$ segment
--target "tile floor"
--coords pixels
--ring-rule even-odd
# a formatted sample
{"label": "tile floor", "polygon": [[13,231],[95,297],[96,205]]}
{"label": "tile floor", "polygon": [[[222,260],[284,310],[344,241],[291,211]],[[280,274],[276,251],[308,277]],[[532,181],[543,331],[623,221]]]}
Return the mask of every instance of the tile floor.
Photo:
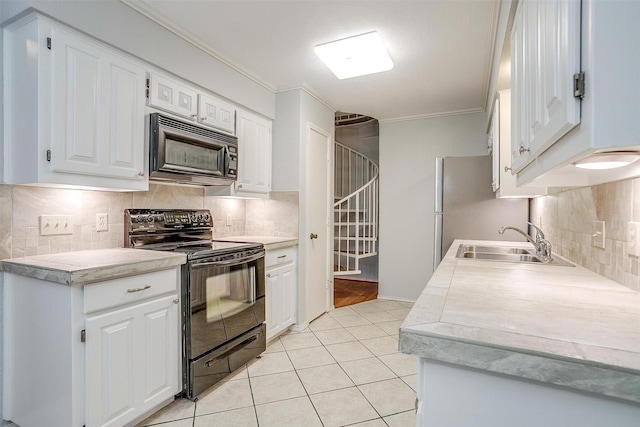
{"label": "tile floor", "polygon": [[138,425],[141,426],[178,427],[204,426],[263,427],[308,427],[317,426],[404,427],[415,426],[415,415],[414,411],[417,364],[415,357],[398,352],[398,330],[412,303],[388,300],[374,300],[332,310],[315,320],[303,332],[288,332],[271,341],[262,357],[251,362],[211,389],[201,395],[196,403],[183,399],[176,400]]}

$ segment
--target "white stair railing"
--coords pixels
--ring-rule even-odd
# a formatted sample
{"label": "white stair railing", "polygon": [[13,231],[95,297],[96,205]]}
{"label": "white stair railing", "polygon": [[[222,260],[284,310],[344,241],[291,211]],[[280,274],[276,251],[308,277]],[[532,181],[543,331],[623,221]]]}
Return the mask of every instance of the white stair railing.
{"label": "white stair railing", "polygon": [[377,255],[378,223],[378,166],[370,159],[364,155],[335,141],[335,196],[340,199],[334,203],[334,275],[360,274],[360,259]]}

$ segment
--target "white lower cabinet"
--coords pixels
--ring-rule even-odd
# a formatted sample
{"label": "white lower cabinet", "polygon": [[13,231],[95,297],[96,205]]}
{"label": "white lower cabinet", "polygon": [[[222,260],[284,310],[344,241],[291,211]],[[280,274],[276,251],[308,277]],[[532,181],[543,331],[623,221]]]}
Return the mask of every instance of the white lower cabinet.
{"label": "white lower cabinet", "polygon": [[288,327],[294,324],[296,319],[297,272],[296,265],[296,256],[297,250],[295,246],[284,248],[271,250],[267,248],[265,259],[266,283],[266,310],[267,340],[271,339],[288,329]]}
{"label": "white lower cabinet", "polygon": [[535,381],[418,357],[416,427],[445,426],[469,426],[480,427],[507,426],[530,427],[561,427],[570,426],[593,427],[609,426],[624,427],[637,427],[640,411],[640,407],[633,403]]}
{"label": "white lower cabinet", "polygon": [[86,319],[87,425],[106,426],[120,426],[159,404],[179,391],[180,339],[178,335],[178,327],[179,300],[176,293],[129,307],[112,311]]}
{"label": "white lower cabinet", "polygon": [[180,301],[178,293],[180,276],[179,267],[90,284],[70,286],[8,273],[4,273],[4,340],[3,417],[23,427],[83,427],[132,425],[171,400],[181,389],[181,368]]}

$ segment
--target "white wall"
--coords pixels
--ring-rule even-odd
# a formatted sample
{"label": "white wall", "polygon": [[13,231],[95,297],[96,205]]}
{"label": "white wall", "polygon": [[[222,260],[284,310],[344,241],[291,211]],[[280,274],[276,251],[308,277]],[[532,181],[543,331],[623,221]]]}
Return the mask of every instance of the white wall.
{"label": "white wall", "polygon": [[487,155],[486,113],[470,114],[426,119],[380,123],[380,219],[379,268],[379,297],[391,297],[415,301],[433,273],[434,217],[434,174],[436,157]]}
{"label": "white wall", "polygon": [[[308,321],[306,303],[307,298],[306,289],[307,261],[308,239],[303,236],[308,236],[310,232],[307,227],[307,197],[322,197],[326,195],[308,195],[306,191],[307,141],[308,122],[334,136],[334,111],[304,90],[300,88],[278,93],[276,97],[276,118],[274,122],[273,141],[273,149],[272,188],[276,191],[299,191],[299,230],[298,235],[302,236],[299,241],[298,272],[298,312],[297,325],[305,325]],[[329,167],[333,171],[333,161]],[[329,241],[334,241],[331,235]],[[330,190],[334,189],[331,183]]]}
{"label": "white wall", "polygon": [[173,73],[236,103],[271,118],[275,116],[275,94],[269,89],[230,67],[147,18],[118,0],[83,1],[73,0],[1,0],[0,5],[4,22],[32,7],[49,16],[148,62]]}

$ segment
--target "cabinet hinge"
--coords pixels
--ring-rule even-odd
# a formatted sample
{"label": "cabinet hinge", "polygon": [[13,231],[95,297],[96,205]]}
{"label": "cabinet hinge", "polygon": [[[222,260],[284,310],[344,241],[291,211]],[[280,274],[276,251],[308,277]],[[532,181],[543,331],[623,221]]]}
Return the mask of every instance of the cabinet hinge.
{"label": "cabinet hinge", "polygon": [[83,329],[81,332],[81,341],[82,343],[86,342],[86,330]]}
{"label": "cabinet hinge", "polygon": [[47,37],[47,47],[50,51],[51,49],[51,44],[52,40],[51,37]]}
{"label": "cabinet hinge", "polygon": [[51,151],[49,148],[46,152],[46,160],[50,162],[51,160]]}
{"label": "cabinet hinge", "polygon": [[578,97],[582,99],[584,98],[585,92],[585,74],[584,72],[580,72],[573,75],[573,80],[574,86],[573,84],[574,92],[574,97]]}
{"label": "cabinet hinge", "polygon": [[146,98],[149,98],[150,92],[150,79],[147,78],[146,81]]}

